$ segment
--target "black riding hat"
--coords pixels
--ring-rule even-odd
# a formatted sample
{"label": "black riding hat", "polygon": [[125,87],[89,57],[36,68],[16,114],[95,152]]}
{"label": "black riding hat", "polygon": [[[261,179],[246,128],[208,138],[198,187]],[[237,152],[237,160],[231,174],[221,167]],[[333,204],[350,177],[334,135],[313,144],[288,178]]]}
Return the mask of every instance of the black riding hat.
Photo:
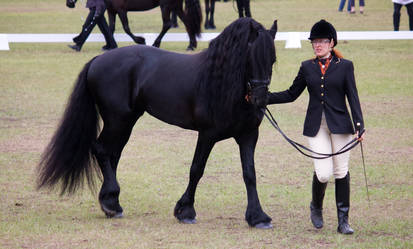
{"label": "black riding hat", "polygon": [[337,33],[335,29],[332,24],[323,19],[318,22],[314,24],[311,30],[309,40],[317,39],[322,38],[327,38],[331,40],[332,38],[334,41],[334,46],[338,45],[337,44]]}

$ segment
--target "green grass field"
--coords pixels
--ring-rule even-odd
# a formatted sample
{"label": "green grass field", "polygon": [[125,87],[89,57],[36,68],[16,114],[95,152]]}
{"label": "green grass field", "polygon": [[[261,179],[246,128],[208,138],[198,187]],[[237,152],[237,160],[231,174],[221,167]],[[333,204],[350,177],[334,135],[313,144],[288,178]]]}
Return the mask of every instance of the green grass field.
{"label": "green grass field", "polygon": [[[81,53],[72,52],[64,43],[50,44],[11,43],[9,51],[0,51],[0,248],[413,248],[413,242],[413,51],[413,40],[397,41],[339,41],[338,49],[355,64],[355,72],[367,130],[364,146],[371,202],[367,201],[359,147],[351,153],[350,171],[352,176],[350,222],[356,233],[350,237],[337,234],[336,227],[337,222],[334,195],[334,179],[328,185],[324,207],[325,227],[318,231],[313,228],[309,218],[309,204],[311,197],[312,161],[300,155],[264,120],[261,126],[256,152],[256,169],[258,189],[263,210],[273,218],[274,230],[260,230],[249,228],[244,219],[246,197],[237,145],[232,139],[220,142],[213,149],[203,177],[198,187],[195,205],[198,225],[180,225],[173,216],[173,208],[187,186],[189,169],[196,143],[196,133],[165,124],[146,114],[137,123],[119,164],[118,179],[121,186],[120,201],[126,216],[122,219],[106,219],[99,206],[96,195],[86,189],[72,196],[59,196],[57,192],[35,191],[35,169],[41,154],[51,137],[59,121],[77,75],[86,62],[100,53],[101,43],[86,43]],[[274,19],[278,19],[279,31],[309,31],[313,23],[324,17],[333,23],[339,31],[364,30],[392,30],[392,5],[390,0],[367,1],[365,15],[352,15],[337,12],[338,1],[314,0],[252,0],[252,15],[268,28]],[[78,33],[87,13],[81,5],[73,10],[65,8],[65,0],[0,0],[0,33]],[[274,66],[271,90],[283,90],[289,86],[297,73],[301,61],[312,57],[310,43],[304,41],[302,49],[284,49],[285,43],[276,41],[277,62]],[[306,92],[295,103],[270,106],[280,125],[294,140],[307,143],[301,134],[308,98]],[[148,12],[131,13],[129,17],[133,32],[158,32],[161,26],[160,11],[156,9]],[[231,2],[218,2],[216,10],[217,33],[237,17]],[[183,53],[188,44],[163,42],[162,48]],[[401,30],[408,28],[406,11],[402,9]],[[208,43],[200,43],[197,52],[207,47]],[[118,19],[116,32],[123,32]],[[170,32],[183,32],[182,23],[180,28]],[[132,43],[119,43],[124,47]]]}

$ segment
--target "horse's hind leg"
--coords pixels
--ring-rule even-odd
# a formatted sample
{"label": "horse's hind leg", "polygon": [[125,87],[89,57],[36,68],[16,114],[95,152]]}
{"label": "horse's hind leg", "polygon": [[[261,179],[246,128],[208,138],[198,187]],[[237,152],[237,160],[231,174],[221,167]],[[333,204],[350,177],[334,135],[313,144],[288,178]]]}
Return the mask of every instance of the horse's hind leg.
{"label": "horse's hind leg", "polygon": [[185,26],[190,40],[189,43],[188,48],[187,46],[187,51],[192,51],[197,47],[197,43],[195,35],[191,32],[189,32],[190,28],[189,30],[188,23],[187,18],[186,18],[182,9],[180,9],[176,11],[179,18],[181,19]]}
{"label": "horse's hind leg", "polygon": [[196,187],[204,172],[206,162],[215,142],[208,138],[199,134],[195,153],[191,167],[190,172],[190,177],[189,182],[187,188],[185,192],[177,203],[174,210],[174,215],[180,222],[190,224],[196,223],[195,216],[196,218],[196,213],[194,207],[194,203]]}
{"label": "horse's hind leg", "polygon": [[206,16],[204,26],[205,29],[215,29],[216,27],[214,23],[214,16],[215,0],[205,0],[205,10]]}
{"label": "horse's hind leg", "polygon": [[145,40],[144,38],[139,36],[135,36],[130,30],[128,21],[127,12],[125,11],[119,11],[118,14],[123,26],[125,32],[133,39],[135,43],[141,44],[145,44]]}
{"label": "horse's hind leg", "polygon": [[[161,6],[162,19],[163,23],[162,29],[160,33],[156,39],[153,44],[154,47],[160,47],[161,41],[163,37],[166,33],[171,27],[172,26],[171,15],[171,9],[170,11],[169,7]],[[176,12],[175,12],[181,19],[182,20],[180,13]]]}
{"label": "horse's hind leg", "polygon": [[243,0],[244,2],[245,16],[247,17],[251,17],[250,4],[250,0]]}
{"label": "horse's hind leg", "polygon": [[210,4],[210,0],[206,0],[204,1],[205,3],[205,20],[204,27],[205,29],[209,29],[209,15],[211,6]]}
{"label": "horse's hind leg", "polygon": [[103,176],[103,183],[99,195],[99,201],[101,208],[108,218],[117,217],[123,217],[123,210],[119,203],[120,188],[116,176],[116,172],[121,153],[129,138],[136,119],[126,119],[122,121],[122,119],[112,118],[110,122],[105,122],[104,127],[97,141],[94,146],[94,155],[97,160]]}
{"label": "horse's hind leg", "polygon": [[172,24],[171,28],[178,28],[179,26],[178,27],[177,17],[176,13],[173,11],[172,10],[171,17]]}
{"label": "horse's hind leg", "polygon": [[209,28],[212,29],[216,29],[216,27],[214,23],[214,16],[215,4],[215,0],[211,0],[210,18],[209,19]]}
{"label": "horse's hind leg", "polygon": [[109,11],[108,9],[108,15],[109,25],[109,29],[112,34],[114,34],[115,29],[116,17],[116,12],[113,11]]}
{"label": "horse's hind leg", "polygon": [[236,0],[237,4],[238,14],[239,12],[239,18],[242,18],[244,16],[243,11],[244,7],[243,0]]}

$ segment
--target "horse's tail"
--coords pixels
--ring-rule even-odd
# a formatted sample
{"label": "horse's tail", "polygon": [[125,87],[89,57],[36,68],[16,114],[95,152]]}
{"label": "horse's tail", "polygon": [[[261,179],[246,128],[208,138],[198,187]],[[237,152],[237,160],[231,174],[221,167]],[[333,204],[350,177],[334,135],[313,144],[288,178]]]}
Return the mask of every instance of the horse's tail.
{"label": "horse's tail", "polygon": [[87,75],[92,59],[84,67],[79,75],[69,100],[64,114],[60,124],[49,144],[46,148],[39,163],[38,168],[37,188],[48,187],[52,188],[61,182],[61,194],[67,192],[70,194],[75,192],[78,188],[83,186],[84,178],[86,178],[90,188],[94,190],[94,173],[97,173],[98,168],[91,150],[93,142],[96,140],[99,129],[99,116],[92,96],[87,87]]}
{"label": "horse's tail", "polygon": [[188,28],[188,32],[193,34],[199,37],[201,33],[202,12],[200,5],[200,1],[198,0],[185,0],[185,10]]}

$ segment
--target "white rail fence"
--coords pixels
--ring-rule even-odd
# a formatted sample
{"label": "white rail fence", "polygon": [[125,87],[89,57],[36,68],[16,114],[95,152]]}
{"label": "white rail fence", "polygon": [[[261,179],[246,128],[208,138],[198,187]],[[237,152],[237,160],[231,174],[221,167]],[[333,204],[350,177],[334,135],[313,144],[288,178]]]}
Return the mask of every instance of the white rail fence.
{"label": "white rail fence", "polygon": [[[72,43],[72,38],[78,34],[0,34],[0,50],[10,50],[9,43],[58,43],[63,42],[68,43]],[[338,40],[398,40],[413,39],[413,31],[345,31],[337,33]],[[309,36],[309,32],[278,32],[275,41],[286,41],[285,48],[301,48],[301,40],[307,40]],[[167,33],[162,41],[165,42],[188,42],[189,39],[186,33]],[[152,44],[158,35],[158,33],[137,33],[136,35],[145,37],[147,44]],[[119,42],[132,42],[132,39],[128,35],[121,33],[115,33],[115,40]],[[87,40],[87,42],[103,42],[104,38],[102,34],[98,33],[92,33]],[[202,35],[197,41],[209,41],[219,35],[219,33],[202,33]]]}

